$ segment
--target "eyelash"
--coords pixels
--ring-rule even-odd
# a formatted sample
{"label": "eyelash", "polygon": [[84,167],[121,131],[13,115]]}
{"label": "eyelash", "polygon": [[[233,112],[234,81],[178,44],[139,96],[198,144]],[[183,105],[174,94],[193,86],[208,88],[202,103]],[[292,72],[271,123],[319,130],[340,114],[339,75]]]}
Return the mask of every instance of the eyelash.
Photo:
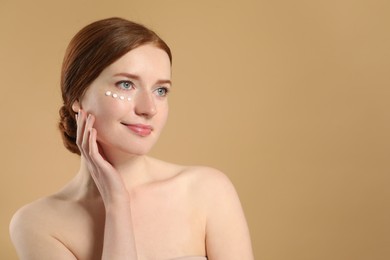
{"label": "eyelash", "polygon": [[[132,82],[127,80],[123,80],[116,83],[117,86],[121,89],[127,91],[134,87],[136,85]],[[157,90],[157,95],[161,97],[163,97],[167,96],[170,91],[169,88],[165,87],[160,87],[155,90],[156,92]],[[158,92],[160,90],[164,90],[164,94],[163,95],[159,95]],[[128,84],[131,85],[127,88],[122,85],[124,84]]]}
{"label": "eyelash", "polygon": [[[169,91],[170,90],[166,87],[160,87],[155,90],[156,92],[157,90],[157,95],[161,97],[164,97],[168,95]],[[158,92],[160,90],[164,90],[165,91],[163,95],[159,95]]]}
{"label": "eyelash", "polygon": [[[116,83],[117,86],[123,90],[130,90],[133,86],[134,88],[134,83],[130,81],[120,81]],[[122,85],[125,84],[129,84],[129,87],[127,88]]]}

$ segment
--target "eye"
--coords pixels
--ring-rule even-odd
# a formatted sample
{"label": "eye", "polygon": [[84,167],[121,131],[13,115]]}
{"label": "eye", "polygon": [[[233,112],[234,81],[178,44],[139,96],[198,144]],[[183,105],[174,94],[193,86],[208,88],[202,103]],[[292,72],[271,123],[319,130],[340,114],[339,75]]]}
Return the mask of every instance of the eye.
{"label": "eye", "polygon": [[115,84],[120,88],[124,90],[130,90],[134,85],[134,83],[130,81],[120,81]]}
{"label": "eye", "polygon": [[169,92],[168,88],[164,87],[161,87],[155,90],[158,96],[163,97],[165,97],[168,93]]}

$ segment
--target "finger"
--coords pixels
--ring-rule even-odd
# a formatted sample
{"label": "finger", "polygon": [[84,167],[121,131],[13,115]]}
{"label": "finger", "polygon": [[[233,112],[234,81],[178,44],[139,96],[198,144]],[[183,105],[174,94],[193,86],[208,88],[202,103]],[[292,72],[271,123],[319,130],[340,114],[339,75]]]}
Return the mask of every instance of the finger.
{"label": "finger", "polygon": [[111,167],[113,167],[104,159],[99,150],[99,147],[97,141],[97,133],[96,129],[92,128],[91,131],[89,138],[90,157],[91,161],[95,164],[95,166],[104,171]]}
{"label": "finger", "polygon": [[84,157],[86,157],[86,153],[83,147],[83,143],[86,126],[86,119],[87,115],[84,111],[80,109],[77,118],[77,132],[76,143],[81,153]]}
{"label": "finger", "polygon": [[92,164],[96,169],[91,175],[95,182],[95,183],[103,197],[107,198],[110,197],[110,190],[115,190],[117,193],[119,190],[123,191],[124,184],[122,178],[111,164],[106,160],[104,158],[99,150],[99,145],[97,141],[97,133],[96,129],[92,128],[91,133],[89,137],[90,141],[89,148],[90,146],[90,157]]}
{"label": "finger", "polygon": [[80,109],[77,115],[77,119],[76,124],[77,122],[77,128],[76,143],[79,148],[80,152],[83,153],[82,147],[83,135],[85,127],[85,113]]}
{"label": "finger", "polygon": [[86,158],[90,167],[91,167],[91,173],[96,174],[98,174],[99,170],[94,159],[93,159],[91,155],[92,153],[91,149],[96,141],[97,132],[96,131],[93,127],[95,121],[95,117],[94,116],[90,114],[88,116],[86,120],[83,141],[83,148],[85,155]]}
{"label": "finger", "polygon": [[89,114],[85,122],[82,141],[82,148],[84,152],[84,155],[89,158],[90,157],[89,152],[89,137],[94,123],[94,119],[93,115]]}
{"label": "finger", "polygon": [[103,165],[108,165],[109,163],[103,159],[99,152],[96,137],[97,139],[97,133],[96,129],[92,128],[90,132],[89,139],[89,156],[90,164],[94,169],[94,170],[90,172],[93,179],[101,194],[105,193],[106,188],[104,188],[107,184],[106,176],[105,172],[108,172],[108,167]]}
{"label": "finger", "polygon": [[83,111],[80,111],[79,119],[78,124],[78,144],[80,151],[87,163],[87,166],[90,172],[92,173],[96,171],[96,168],[90,158],[89,151],[89,142],[88,142],[90,134],[90,130],[92,127],[94,122],[94,118],[90,115],[89,114],[87,118],[87,114]]}
{"label": "finger", "polygon": [[[97,177],[98,179],[100,175],[99,170],[93,159],[91,157],[91,152],[90,148],[89,139],[91,138],[91,134],[89,134],[88,137],[88,150],[85,150],[84,153],[85,153],[84,157],[87,163],[87,166],[89,170],[91,176],[94,180],[97,185],[98,183]],[[93,130],[91,130],[87,132],[91,132]]]}

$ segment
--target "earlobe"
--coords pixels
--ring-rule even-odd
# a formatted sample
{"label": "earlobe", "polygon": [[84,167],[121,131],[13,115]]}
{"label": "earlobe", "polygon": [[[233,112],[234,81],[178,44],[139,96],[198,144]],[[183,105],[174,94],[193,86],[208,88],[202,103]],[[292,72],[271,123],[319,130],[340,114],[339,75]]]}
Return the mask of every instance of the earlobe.
{"label": "earlobe", "polygon": [[78,100],[77,100],[73,102],[72,106],[72,110],[76,113],[78,113],[80,109],[81,109],[80,104]]}

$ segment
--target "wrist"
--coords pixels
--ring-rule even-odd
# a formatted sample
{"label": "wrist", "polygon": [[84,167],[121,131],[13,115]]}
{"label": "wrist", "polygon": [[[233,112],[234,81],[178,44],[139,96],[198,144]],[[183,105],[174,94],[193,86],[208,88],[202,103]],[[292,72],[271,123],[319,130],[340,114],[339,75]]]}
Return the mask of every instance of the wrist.
{"label": "wrist", "polygon": [[107,201],[104,201],[104,205],[106,212],[106,213],[117,212],[123,212],[130,211],[131,209],[131,207],[130,200],[126,198],[119,198],[115,199],[111,199]]}

